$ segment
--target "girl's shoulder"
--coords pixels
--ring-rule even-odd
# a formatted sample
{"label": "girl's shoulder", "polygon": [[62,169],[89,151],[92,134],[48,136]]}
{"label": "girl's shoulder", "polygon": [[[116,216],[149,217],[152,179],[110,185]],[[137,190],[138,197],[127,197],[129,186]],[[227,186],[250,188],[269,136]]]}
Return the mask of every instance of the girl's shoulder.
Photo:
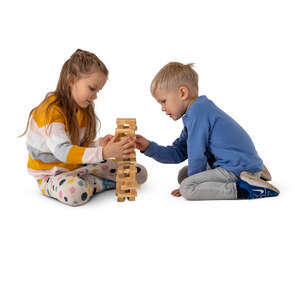
{"label": "girl's shoulder", "polygon": [[56,99],[56,98],[55,94],[51,94],[47,97],[46,97],[44,101],[35,109],[33,113],[33,117],[38,125],[39,127],[50,124],[50,123],[55,122],[60,122],[64,123],[64,115],[62,109],[57,103],[53,103]]}

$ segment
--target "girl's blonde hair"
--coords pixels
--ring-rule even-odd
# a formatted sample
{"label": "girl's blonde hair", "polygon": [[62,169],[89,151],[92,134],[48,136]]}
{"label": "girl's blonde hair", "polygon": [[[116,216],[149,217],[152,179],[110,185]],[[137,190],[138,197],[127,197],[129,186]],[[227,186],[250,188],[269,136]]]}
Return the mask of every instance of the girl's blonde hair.
{"label": "girl's blonde hair", "polygon": [[80,144],[79,129],[76,114],[76,105],[71,93],[70,81],[74,76],[78,79],[84,75],[88,75],[98,70],[108,76],[108,70],[104,64],[95,54],[79,49],[77,49],[63,65],[57,85],[56,90],[52,92],[47,93],[43,101],[37,106],[30,111],[25,132],[18,137],[25,135],[28,129],[30,118],[36,109],[46,103],[51,95],[55,95],[55,100],[50,103],[49,104],[46,109],[46,119],[47,117],[51,106],[57,104],[62,108],[67,120],[69,131],[69,137],[73,145],[86,145],[95,139],[97,132],[97,124],[101,122],[96,115],[94,108],[94,104],[88,106],[85,110],[87,117],[87,129],[83,138],[83,140]]}
{"label": "girl's blonde hair", "polygon": [[155,91],[156,93],[157,88],[163,89],[167,91],[173,90],[178,88],[181,86],[187,86],[190,92],[190,97],[198,97],[198,75],[194,69],[192,68],[194,64],[187,64],[185,65],[181,63],[177,62],[171,62],[161,68],[152,81],[150,89],[152,96],[155,96]]}

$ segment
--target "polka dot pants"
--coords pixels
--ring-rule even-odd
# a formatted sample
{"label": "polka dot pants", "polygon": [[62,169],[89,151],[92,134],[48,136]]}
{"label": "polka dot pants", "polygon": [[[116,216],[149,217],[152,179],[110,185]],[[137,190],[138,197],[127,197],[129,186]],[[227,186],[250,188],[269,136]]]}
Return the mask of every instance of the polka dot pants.
{"label": "polka dot pants", "polygon": [[[116,163],[112,160],[105,160],[97,164],[89,164],[74,170],[53,176],[45,176],[41,179],[38,180],[39,188],[43,195],[51,197],[71,206],[78,206],[88,202],[93,195],[100,192],[116,188]],[[137,163],[137,182],[140,184],[144,183],[147,179],[147,171],[145,167]]]}

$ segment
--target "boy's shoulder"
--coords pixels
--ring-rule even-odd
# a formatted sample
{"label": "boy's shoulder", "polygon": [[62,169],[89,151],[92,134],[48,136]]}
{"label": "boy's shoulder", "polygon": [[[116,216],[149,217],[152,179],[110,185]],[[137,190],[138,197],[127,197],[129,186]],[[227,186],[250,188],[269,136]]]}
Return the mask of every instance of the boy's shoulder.
{"label": "boy's shoulder", "polygon": [[191,105],[187,111],[187,116],[194,117],[199,117],[199,115],[203,116],[203,115],[207,114],[213,110],[214,104],[211,100],[206,97],[208,96],[203,95],[198,97],[197,97],[193,104]]}

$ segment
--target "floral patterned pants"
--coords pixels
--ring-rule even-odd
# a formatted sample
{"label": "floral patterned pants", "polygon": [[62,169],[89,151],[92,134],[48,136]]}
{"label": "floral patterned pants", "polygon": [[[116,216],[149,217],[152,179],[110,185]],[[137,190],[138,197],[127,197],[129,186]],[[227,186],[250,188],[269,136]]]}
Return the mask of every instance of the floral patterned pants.
{"label": "floral patterned pants", "polygon": [[[64,172],[54,176],[45,176],[41,179],[38,180],[38,186],[43,195],[54,198],[65,204],[72,206],[78,206],[87,203],[93,195],[109,189],[115,189],[116,185],[116,163],[112,160],[107,159],[97,164],[88,164],[72,171]],[[147,179],[147,171],[145,167],[139,164],[136,164],[137,168],[137,182],[140,184],[144,183]]]}

